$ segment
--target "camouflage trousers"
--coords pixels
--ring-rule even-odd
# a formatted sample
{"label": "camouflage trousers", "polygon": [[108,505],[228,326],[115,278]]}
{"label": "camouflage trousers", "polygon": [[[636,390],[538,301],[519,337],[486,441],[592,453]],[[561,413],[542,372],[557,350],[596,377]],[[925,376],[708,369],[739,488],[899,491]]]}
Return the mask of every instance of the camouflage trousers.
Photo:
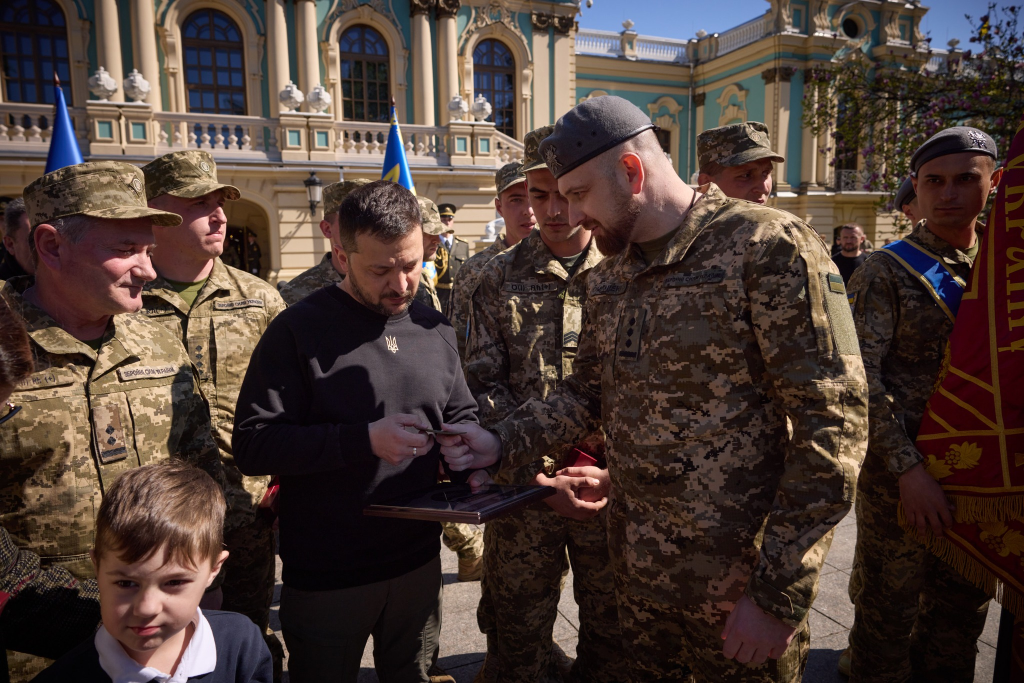
{"label": "camouflage trousers", "polygon": [[461,558],[472,558],[479,557],[483,554],[484,542],[484,533],[473,525],[462,523],[442,523],[442,539],[447,548],[454,552]]}
{"label": "camouflage trousers", "polygon": [[261,515],[256,515],[253,521],[243,526],[225,532],[225,545],[230,553],[223,568],[223,610],[237,612],[246,616],[261,629],[274,661],[275,681],[281,681],[284,653],[282,644],[269,628],[269,619],[275,584],[276,554],[276,540],[272,525]]}
{"label": "camouflage trousers", "polygon": [[640,501],[626,505],[619,496],[609,505],[609,541],[621,626],[629,671],[621,680],[633,683],[667,683],[719,681],[734,683],[799,683],[809,654],[810,630],[806,620],[783,655],[760,666],[748,666],[723,657],[721,632],[736,600],[741,596],[748,574],[757,563],[757,526],[723,524],[724,534],[707,533],[691,537],[651,537],[650,509]]}
{"label": "camouflage trousers", "polygon": [[551,671],[552,634],[567,554],[572,567],[574,596],[579,607],[580,626],[576,660],[570,675],[572,681],[582,683],[624,680],[623,652],[608,553],[605,514],[583,523],[559,516],[542,503],[490,522],[485,526],[484,582],[485,592],[477,618],[482,627],[493,619],[495,636],[488,635],[488,667],[498,683],[538,683]]}
{"label": "camouflage trousers", "polygon": [[899,490],[896,478],[869,451],[858,485],[856,506],[858,535],[849,592],[855,607],[855,620],[850,636],[852,666],[850,680],[855,683],[902,683],[912,681],[970,682],[974,680],[977,641],[985,626],[989,597],[904,531],[897,521]]}

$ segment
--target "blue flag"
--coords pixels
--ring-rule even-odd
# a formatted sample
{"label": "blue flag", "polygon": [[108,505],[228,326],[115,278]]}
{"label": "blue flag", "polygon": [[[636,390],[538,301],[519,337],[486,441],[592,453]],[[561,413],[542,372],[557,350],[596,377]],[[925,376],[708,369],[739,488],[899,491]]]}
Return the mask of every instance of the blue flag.
{"label": "blue flag", "polygon": [[80,151],[67,108],[63,92],[55,74],[55,110],[51,130],[52,132],[45,171],[47,173],[69,166],[83,163],[83,158]]}
{"label": "blue flag", "polygon": [[415,195],[416,192],[409,167],[394,104],[392,104],[390,114],[390,128],[384,156],[382,179],[394,182],[408,189]]}

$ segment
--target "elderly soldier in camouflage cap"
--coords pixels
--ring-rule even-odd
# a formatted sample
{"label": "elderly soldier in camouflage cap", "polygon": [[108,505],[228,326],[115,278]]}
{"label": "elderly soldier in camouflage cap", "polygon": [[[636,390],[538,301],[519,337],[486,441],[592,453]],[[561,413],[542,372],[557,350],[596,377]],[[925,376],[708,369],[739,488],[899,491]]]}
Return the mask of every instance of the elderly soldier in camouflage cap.
{"label": "elderly soldier in camouflage cap", "polygon": [[153,228],[157,245],[152,257],[157,276],[143,291],[143,313],[175,334],[182,342],[199,372],[203,392],[209,401],[214,434],[226,470],[228,511],[225,526],[225,543],[230,555],[224,566],[223,609],[243,613],[264,631],[279,670],[284,650],[269,629],[269,612],[275,580],[274,537],[269,521],[256,510],[266,492],[269,477],[243,477],[235,465],[231,449],[231,435],[238,392],[252,352],[267,325],[286,306],[276,290],[260,278],[224,264],[219,257],[223,251],[227,224],[223,203],[240,198],[238,188],[218,182],[215,160],[207,151],[189,150],[166,154],[143,167],[149,206],[182,215],[183,225]]}
{"label": "elderly soldier in camouflage cap", "polygon": [[[856,613],[851,634],[851,681],[888,683],[906,680],[963,682],[974,680],[976,643],[985,625],[988,596],[902,529],[896,517],[899,503],[923,536],[927,527],[939,535],[952,521],[950,506],[941,487],[927,470],[914,442],[945,356],[959,298],[967,284],[980,244],[978,217],[1002,176],[996,167],[997,147],[989,135],[970,127],[954,127],[936,134],[922,145],[911,159],[913,184],[924,218],[905,239],[872,253],[850,279],[849,292],[870,388],[870,443],[857,488],[857,544],[849,591]],[[935,288],[917,274],[934,267],[946,280]]]}
{"label": "elderly soldier in camouflage cap", "polygon": [[289,281],[279,285],[279,290],[284,300],[288,305],[292,305],[320,288],[341,282],[344,277],[338,257],[338,250],[342,249],[338,236],[338,209],[345,198],[354,190],[371,181],[366,179],[353,179],[330,184],[323,191],[324,216],[319,225],[321,231],[330,242],[331,251],[324,255],[319,263]]}
{"label": "elderly soldier in camouflage cap", "polygon": [[772,174],[774,162],[784,163],[785,158],[771,150],[767,126],[759,122],[746,122],[716,128],[705,131],[698,136],[699,184],[715,183],[725,196],[765,204],[773,186]]}
{"label": "elderly soldier in camouflage cap", "polygon": [[439,215],[438,209],[434,202],[425,196],[418,196],[417,200],[420,206],[422,223],[424,256],[423,260],[424,268],[415,297],[418,301],[437,311],[444,313],[435,289],[437,274],[435,266],[435,258],[441,243],[441,236],[445,229]]}
{"label": "elderly soldier in camouflage cap", "polygon": [[[594,485],[607,481],[607,470],[594,465],[603,461],[603,435],[598,432],[577,449],[572,445],[519,467],[503,466],[494,477],[499,484],[534,484],[556,487],[560,493],[546,499],[548,506],[524,509],[488,523],[485,532],[487,598],[480,610],[492,609],[497,633],[488,640],[487,669],[495,671],[497,682],[535,683],[551,670],[552,637],[567,549],[574,576],[574,594],[579,605],[580,635],[569,679],[582,682],[622,681],[626,674],[607,544],[606,514],[596,506],[580,507],[569,489],[589,477]],[[482,425],[492,426],[529,398],[543,400],[571,371],[577,351],[588,274],[603,258],[587,228],[569,224],[567,201],[537,150],[540,142],[553,131],[550,125],[526,134],[523,168],[538,230],[493,259],[486,267],[472,301],[472,327],[465,367],[468,384],[480,407]],[[596,456],[583,459],[590,464],[559,475],[560,468],[574,465],[581,451]]]}
{"label": "elderly soldier in camouflage cap", "polygon": [[466,349],[465,345],[469,330],[471,301],[484,267],[502,251],[515,245],[532,231],[536,223],[528,198],[525,173],[521,162],[510,162],[497,171],[495,177],[496,190],[495,209],[505,222],[505,232],[498,236],[493,243],[467,260],[462,266],[454,281],[452,294],[446,314],[456,331],[458,340],[460,357],[465,359]]}
{"label": "elderly soldier in camouflage cap", "polygon": [[[20,548],[39,555],[43,569],[61,565],[80,580],[95,576],[89,553],[95,537],[94,516],[104,490],[122,471],[174,456],[197,463],[223,483],[221,464],[211,434],[210,416],[189,358],[176,337],[138,312],[143,305],[142,286],[156,277],[150,262],[154,226],[177,226],[181,216],[147,207],[143,173],[129,163],[105,161],[74,165],[42,176],[25,189],[37,269],[34,281],[23,277],[8,281],[0,292],[28,329],[36,371],[17,385],[10,400],[23,408],[0,426],[0,522]],[[19,681],[37,670],[38,663],[22,660],[12,667],[13,678]],[[7,632],[7,647],[18,647],[16,640]]]}
{"label": "elderly soldier in camouflage cap", "polygon": [[808,614],[825,549],[819,543],[849,510],[855,478],[866,448],[867,386],[843,284],[813,228],[787,213],[727,197],[713,184],[696,194],[678,177],[660,148],[647,115],[620,97],[608,96],[585,101],[563,117],[540,150],[569,201],[570,223],[592,227],[602,252],[614,254],[592,270],[574,372],[542,401],[530,400],[488,432],[467,427],[463,437],[441,437],[453,468],[488,465],[504,453],[503,467],[517,467],[571,444],[602,424],[607,437],[607,457],[614,493],[609,515],[609,545],[631,682],[685,681],[692,671],[700,681],[799,681],[806,630],[794,641]]}

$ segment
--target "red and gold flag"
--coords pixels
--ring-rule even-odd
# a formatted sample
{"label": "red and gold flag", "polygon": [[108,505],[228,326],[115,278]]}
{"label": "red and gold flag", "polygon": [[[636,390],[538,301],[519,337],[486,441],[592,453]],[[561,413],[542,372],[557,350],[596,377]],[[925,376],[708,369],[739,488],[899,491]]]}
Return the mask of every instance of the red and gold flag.
{"label": "red and gold flag", "polygon": [[[1012,143],[992,213],[956,317],[941,376],[929,403],[916,442],[929,471],[939,482],[956,509],[954,524],[944,537],[926,539],[932,550],[975,584],[987,591],[1020,619],[1024,619],[1024,132],[1024,121]],[[906,525],[901,506],[900,519]]]}

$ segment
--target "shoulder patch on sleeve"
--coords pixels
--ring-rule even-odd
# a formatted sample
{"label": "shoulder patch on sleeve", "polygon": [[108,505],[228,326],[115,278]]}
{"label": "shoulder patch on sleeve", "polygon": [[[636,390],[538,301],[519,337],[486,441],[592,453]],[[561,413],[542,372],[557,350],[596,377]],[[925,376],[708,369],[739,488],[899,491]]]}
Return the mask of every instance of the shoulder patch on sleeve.
{"label": "shoulder patch on sleeve", "polygon": [[842,355],[860,355],[860,350],[852,315],[851,305],[841,276],[833,273],[821,272],[825,312],[829,321],[837,351]]}

